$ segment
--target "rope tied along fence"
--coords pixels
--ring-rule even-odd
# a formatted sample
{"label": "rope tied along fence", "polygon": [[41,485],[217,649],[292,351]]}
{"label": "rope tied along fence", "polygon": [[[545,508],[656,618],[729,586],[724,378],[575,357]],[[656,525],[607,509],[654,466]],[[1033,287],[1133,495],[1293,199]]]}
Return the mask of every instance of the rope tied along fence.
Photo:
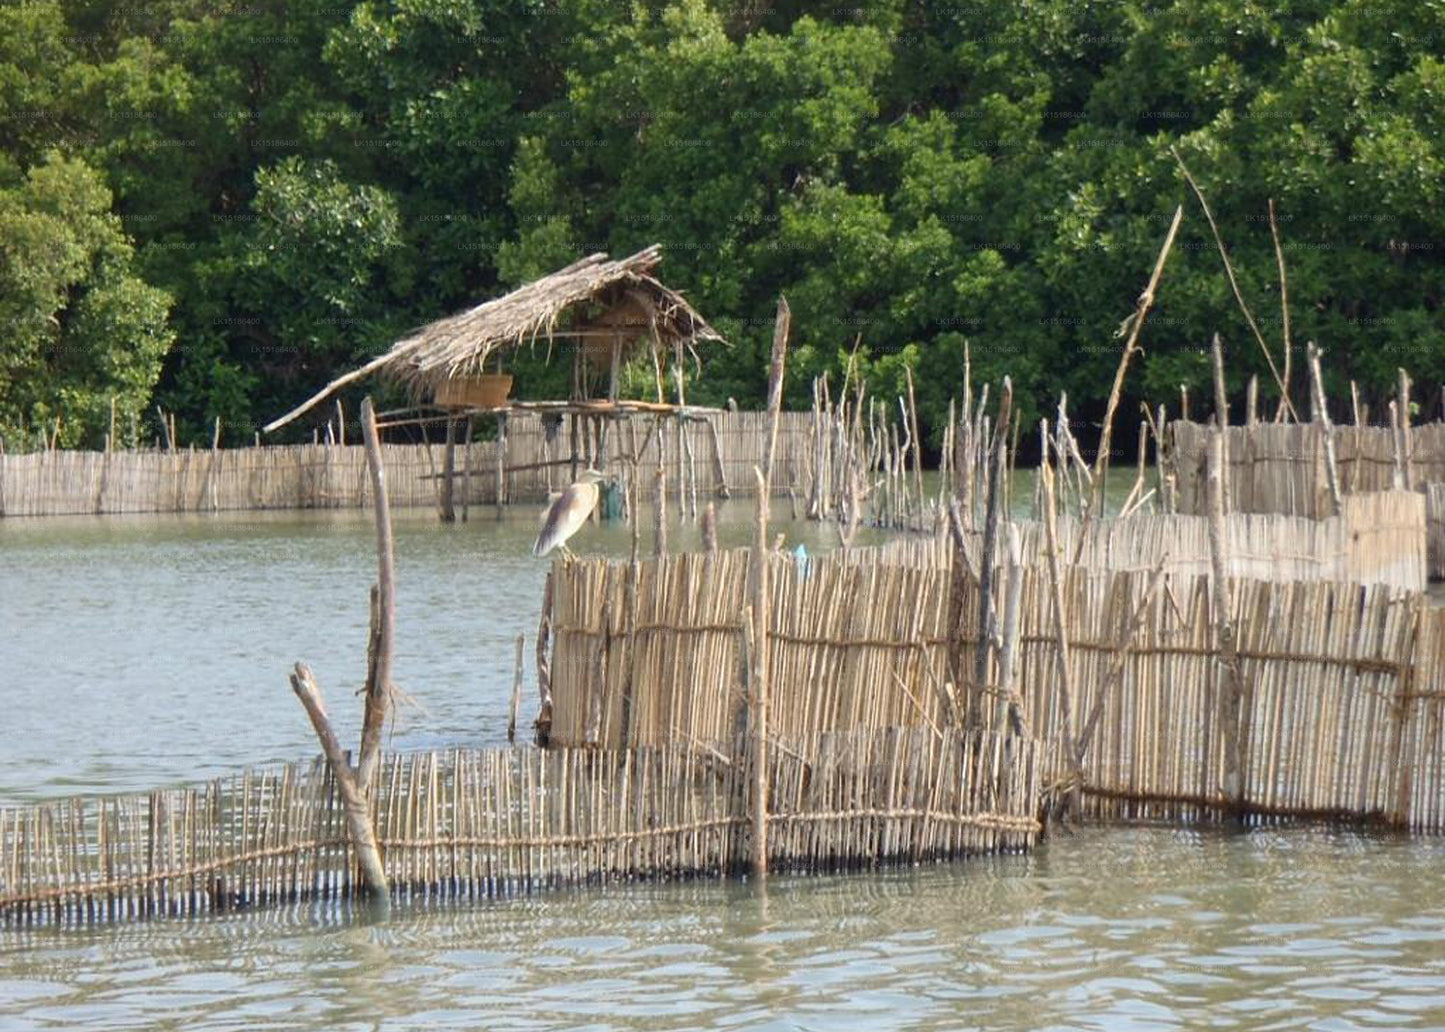
{"label": "rope tied along fence", "polygon": [[[748,856],[747,753],[736,739],[701,748],[685,744],[623,751],[517,748],[383,756],[370,803],[393,897],[475,899],[564,885],[737,873]],[[352,898],[361,892],[357,858],[345,832],[342,800],[325,764],[319,761],[222,779],[198,788],[92,800],[77,798],[0,811],[0,925],[88,922],[197,914],[300,900]],[[933,735],[916,729],[894,728],[781,742],[769,759],[770,852],[774,869],[817,871],[1028,849],[1038,835],[1039,758],[1033,741],[1003,743],[990,733]]]}
{"label": "rope tied along fence", "polygon": [[[1232,603],[1242,684],[1242,781],[1246,811],[1277,816],[1335,814],[1433,833],[1445,830],[1445,613],[1427,608],[1423,596],[1376,585],[1323,581],[1278,582],[1239,578]],[[1042,764],[1050,782],[1070,778],[1057,683],[1059,642],[1046,568],[1021,565],[1012,688],[1001,690],[999,649],[992,649],[983,682],[976,678],[978,583],[966,577],[958,599],[948,569],[890,566],[887,546],[813,560],[806,568],[775,558],[768,644],[774,676],[768,719],[787,737],[899,724],[949,734],[975,694],[999,720],[1009,699],[1019,698],[1025,725],[1050,748]],[[1154,591],[1155,570],[1063,569],[1064,627],[1075,714],[1089,716],[1081,781],[1087,806],[1098,817],[1189,819],[1224,815],[1222,734],[1217,719],[1222,681],[1217,615],[1206,575],[1164,573]],[[742,720],[740,611],[746,583],[746,553],[725,551],[645,562],[638,571],[636,634],[616,599],[626,570],[598,560],[554,567],[553,741],[596,746],[718,740]],[[995,584],[995,607],[1002,607],[1006,585]]]}

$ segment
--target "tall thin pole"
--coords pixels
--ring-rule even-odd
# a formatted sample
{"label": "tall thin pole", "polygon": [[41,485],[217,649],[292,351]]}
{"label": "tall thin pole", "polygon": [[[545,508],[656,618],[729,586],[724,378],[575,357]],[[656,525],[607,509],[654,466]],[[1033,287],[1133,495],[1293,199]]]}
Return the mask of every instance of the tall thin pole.
{"label": "tall thin pole", "polygon": [[754,876],[766,878],[768,863],[768,813],[767,784],[769,764],[768,752],[770,547],[768,532],[771,481],[778,429],[790,323],[790,310],[785,298],[780,298],[777,309],[771,362],[768,400],[769,426],[762,470],[755,468],[757,492],[756,521],[752,561],[752,596],[750,609],[751,641],[750,701],[753,772],[751,799],[753,843],[751,865]]}
{"label": "tall thin pole", "polygon": [[375,518],[378,559],[378,634],[374,670],[365,687],[365,702],[357,779],[361,793],[368,793],[378,763],[382,731],[389,711],[392,687],[391,672],[395,635],[395,570],[393,534],[385,476],[372,401],[368,396],[361,406],[361,424],[372,489]]}

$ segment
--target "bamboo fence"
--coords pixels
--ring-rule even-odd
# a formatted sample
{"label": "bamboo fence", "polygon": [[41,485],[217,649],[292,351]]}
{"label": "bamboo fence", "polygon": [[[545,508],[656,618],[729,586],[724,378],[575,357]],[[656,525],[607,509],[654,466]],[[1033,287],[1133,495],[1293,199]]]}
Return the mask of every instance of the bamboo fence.
{"label": "bamboo fence", "polygon": [[[227,449],[0,452],[0,517],[9,516],[369,507],[371,494],[362,446],[316,443]],[[767,413],[721,412],[684,420],[679,453],[679,434],[650,432],[651,421],[635,429],[643,469],[652,470],[661,446],[669,496],[713,497],[725,485],[732,494],[747,495],[753,488],[752,468],[760,463]],[[501,493],[505,501],[540,504],[570,482],[569,447],[559,424],[527,412],[508,416]],[[395,507],[437,506],[446,445],[383,445],[389,499]],[[492,440],[456,445],[455,504],[489,504],[497,502],[499,442]],[[776,484],[782,494],[807,482],[813,462],[809,413],[784,413],[779,434]],[[630,443],[620,423],[609,428],[606,450],[609,472],[620,473]],[[651,498],[653,477],[639,477],[641,496]],[[594,441],[592,454],[604,454]]]}
{"label": "bamboo fence", "polygon": [[[716,746],[684,744],[624,751],[515,748],[385,755],[369,802],[394,898],[475,899],[573,884],[731,874],[740,869],[748,852],[747,755],[739,739]],[[75,923],[192,915],[314,899],[357,897],[360,882],[335,783],[324,761],[232,776],[200,787],[121,797],[61,800],[21,809],[0,809],[0,924]],[[1032,741],[1005,742],[990,733],[935,735],[897,728],[779,743],[769,762],[770,847],[778,868],[817,871],[1030,848],[1038,835],[1038,757]]]}
{"label": "bamboo fence", "polygon": [[[674,555],[639,563],[634,614],[628,604],[630,564],[591,559],[555,567],[551,619],[553,632],[551,741],[558,744],[614,747],[723,739],[742,727],[746,707],[740,685],[744,611],[749,585],[747,549]],[[942,691],[946,664],[947,570],[861,561],[871,550],[858,549],[853,562],[775,556],[771,559],[768,645],[774,690],[768,725],[784,737],[858,728],[869,730],[897,724],[941,725],[945,714]],[[924,684],[921,694],[893,686]]]}
{"label": "bamboo fence", "polygon": [[[1236,511],[1285,514],[1319,518],[1331,513],[1322,428],[1317,424],[1258,424],[1227,428],[1227,493]],[[1338,425],[1332,431],[1339,480],[1344,493],[1384,491],[1394,487],[1397,444],[1395,432],[1387,427]],[[1203,514],[1208,510],[1205,471],[1209,436],[1215,432],[1213,425],[1174,420],[1170,425],[1172,466],[1180,512]],[[1445,422],[1410,427],[1409,461],[1415,484],[1445,481]]]}
{"label": "bamboo fence", "polygon": [[[1422,595],[1371,584],[1237,579],[1233,612],[1244,684],[1245,810],[1259,817],[1340,818],[1445,833],[1445,614],[1427,608]],[[966,691],[980,691],[993,728],[1003,719],[995,649],[988,683],[971,686],[979,602],[977,583],[934,563],[939,545],[914,546],[925,566],[897,566],[898,551],[858,549],[839,559],[774,559],[767,647],[772,661],[768,723],[791,737],[902,724],[943,735],[961,724]],[[1153,570],[1065,567],[1062,584],[1075,729],[1097,708],[1097,725],[1083,765],[1085,799],[1099,817],[1197,818],[1228,809],[1222,789],[1220,614],[1214,611],[1207,576],[1167,573],[1132,636],[1127,630],[1147,593]],[[634,620],[627,614],[627,565],[586,561],[554,568],[554,643],[551,690],[553,742],[606,746],[715,740],[740,727],[746,715],[740,667],[746,554],[677,555],[640,565]],[[1044,768],[1052,786],[1068,781],[1051,580],[1046,565],[1024,564],[1017,683],[1028,725],[1049,750]],[[1004,586],[994,581],[995,611],[1002,606]]]}

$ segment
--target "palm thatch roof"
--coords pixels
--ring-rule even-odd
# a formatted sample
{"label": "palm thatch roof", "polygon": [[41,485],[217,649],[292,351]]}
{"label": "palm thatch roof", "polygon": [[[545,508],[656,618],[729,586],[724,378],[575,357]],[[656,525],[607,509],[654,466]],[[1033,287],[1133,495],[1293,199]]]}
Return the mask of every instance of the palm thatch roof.
{"label": "palm thatch roof", "polygon": [[723,340],[679,293],[663,285],[652,273],[661,258],[661,246],[655,244],[629,257],[610,261],[605,253],[594,254],[505,295],[418,328],[369,363],[334,380],[306,402],[264,427],[267,433],[296,418],[347,384],[376,372],[419,393],[452,379],[481,373],[486,360],[501,349],[531,346],[540,339],[575,338],[588,350],[610,352],[616,344],[630,348],[646,338],[668,349],[680,344],[691,349],[699,342]]}

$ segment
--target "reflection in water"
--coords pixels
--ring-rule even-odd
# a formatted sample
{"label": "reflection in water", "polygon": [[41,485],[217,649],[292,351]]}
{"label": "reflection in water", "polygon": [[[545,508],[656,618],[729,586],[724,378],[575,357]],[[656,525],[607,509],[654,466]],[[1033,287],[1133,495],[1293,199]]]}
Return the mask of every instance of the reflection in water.
{"label": "reflection in water", "polygon": [[466,905],[397,908],[381,923],[332,905],[114,928],[0,933],[0,1010],[6,1030],[52,1027],[250,1029],[934,1029],[1433,1028],[1445,1023],[1445,897],[1436,878],[1421,876],[1445,860],[1445,844],[1306,830],[1266,830],[1243,835],[1150,828],[1093,829],[1053,840],[1034,855],[850,876],[771,878],[765,894],[749,883],[636,884]]}

